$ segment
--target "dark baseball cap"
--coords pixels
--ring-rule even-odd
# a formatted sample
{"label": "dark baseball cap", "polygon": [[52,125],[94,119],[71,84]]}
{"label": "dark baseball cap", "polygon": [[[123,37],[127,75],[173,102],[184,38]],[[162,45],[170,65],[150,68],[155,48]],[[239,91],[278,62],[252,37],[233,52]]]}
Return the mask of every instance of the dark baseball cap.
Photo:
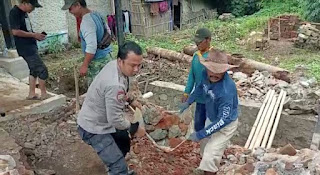
{"label": "dark baseball cap", "polygon": [[75,3],[80,1],[78,0],[64,0],[65,3],[63,7],[62,6],[62,10],[67,10]]}
{"label": "dark baseball cap", "polygon": [[212,35],[210,30],[206,28],[201,28],[197,30],[195,35],[194,37],[194,41],[195,43],[199,43],[208,38],[211,38]]}
{"label": "dark baseball cap", "polygon": [[41,8],[43,6],[39,4],[38,0],[29,0],[29,2],[33,7],[37,8]]}

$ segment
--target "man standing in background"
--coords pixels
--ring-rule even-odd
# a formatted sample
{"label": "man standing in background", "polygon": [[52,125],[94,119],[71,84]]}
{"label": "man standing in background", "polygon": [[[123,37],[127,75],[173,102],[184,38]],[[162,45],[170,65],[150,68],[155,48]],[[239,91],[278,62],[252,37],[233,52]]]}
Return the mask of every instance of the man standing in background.
{"label": "man standing in background", "polygon": [[[37,0],[21,0],[19,5],[12,8],[9,16],[11,29],[14,36],[16,48],[19,55],[22,56],[27,63],[29,68],[30,73],[29,80],[29,94],[27,98],[29,100],[36,100],[43,99],[47,98],[47,93],[45,83],[45,81],[48,77],[48,72],[47,68],[41,59],[38,53],[37,43],[36,40],[41,41],[45,39],[45,34],[37,33],[33,32],[31,23],[28,14],[32,12],[36,8],[42,7]],[[37,96],[35,92],[36,85],[36,81],[37,77],[39,80],[39,85],[41,92],[41,98]]]}
{"label": "man standing in background", "polygon": [[100,71],[108,62],[112,60],[111,55],[112,50],[110,45],[111,39],[110,30],[106,24],[104,19],[99,13],[92,11],[88,8],[85,0],[65,0],[65,4],[62,8],[62,10],[67,10],[76,17],[81,17],[80,31],[80,35],[82,50],[85,56],[84,60],[80,69],[80,75],[83,76],[87,75],[88,85],[90,85],[95,77]]}
{"label": "man standing in background", "polygon": [[[199,59],[202,58],[206,59],[208,56],[208,52],[210,48],[211,40],[211,33],[209,29],[205,28],[201,28],[196,31],[196,33],[194,39],[194,40],[199,50],[194,53],[188,78],[184,94],[183,93],[182,102],[185,103],[189,95],[192,91],[194,87],[195,87],[201,82],[203,73],[202,75],[203,70],[205,70],[204,66],[200,63]],[[196,107],[194,121],[194,127],[195,131],[198,131],[204,128],[205,124],[205,118],[206,114],[205,103],[204,98],[198,98],[196,101]]]}

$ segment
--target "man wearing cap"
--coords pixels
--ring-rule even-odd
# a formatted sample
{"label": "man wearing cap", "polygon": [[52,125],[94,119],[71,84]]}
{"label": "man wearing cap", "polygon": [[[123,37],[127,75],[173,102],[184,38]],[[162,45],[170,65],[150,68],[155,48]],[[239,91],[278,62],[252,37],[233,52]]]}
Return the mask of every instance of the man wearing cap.
{"label": "man wearing cap", "polygon": [[41,97],[42,99],[47,98],[47,94],[45,85],[45,81],[48,77],[48,72],[47,68],[41,59],[38,53],[37,43],[36,40],[41,41],[45,39],[45,35],[40,33],[33,32],[31,23],[28,14],[32,12],[35,8],[42,7],[37,0],[21,0],[20,3],[12,8],[9,15],[11,29],[14,36],[16,48],[19,55],[23,57],[26,62],[27,62],[30,74],[29,79],[29,94],[27,98],[29,100],[36,100],[40,99],[35,93],[36,83],[36,79],[39,78],[39,85],[41,92]]}
{"label": "man wearing cap", "polygon": [[[201,82],[202,78],[202,74],[203,70],[205,70],[204,66],[199,62],[199,58],[201,57],[205,59],[207,58],[209,49],[210,49],[211,37],[211,31],[206,28],[201,28],[196,31],[196,33],[194,39],[194,40],[199,50],[194,53],[189,74],[185,90],[182,98],[182,102],[186,102],[187,99],[189,95],[196,86]],[[202,130],[205,124],[205,111],[206,113],[205,107],[205,103],[203,98],[198,98],[196,101],[196,107],[194,121],[194,127],[196,131]]]}
{"label": "man wearing cap", "polygon": [[103,67],[107,63],[112,60],[111,57],[111,53],[112,49],[110,45],[111,39],[110,30],[106,24],[103,17],[99,13],[92,11],[87,8],[86,0],[65,0],[65,4],[62,8],[62,10],[67,10],[76,17],[81,18],[80,31],[80,35],[82,50],[85,56],[84,60],[80,69],[80,75],[83,76],[87,75],[88,85],[90,85],[93,80]]}
{"label": "man wearing cap", "polygon": [[223,153],[231,138],[236,132],[238,121],[238,99],[236,86],[233,80],[229,76],[227,72],[230,68],[237,67],[228,64],[227,55],[220,51],[214,50],[210,50],[207,60],[200,59],[201,64],[205,66],[206,70],[203,73],[203,79],[191,94],[181,108],[181,112],[188,108],[191,104],[199,98],[204,98],[205,102],[206,116],[205,128],[195,132],[190,135],[189,140],[196,141],[201,141],[200,144],[204,145],[204,150],[202,150],[202,158],[199,169],[204,171],[206,175],[215,174],[218,170]]}

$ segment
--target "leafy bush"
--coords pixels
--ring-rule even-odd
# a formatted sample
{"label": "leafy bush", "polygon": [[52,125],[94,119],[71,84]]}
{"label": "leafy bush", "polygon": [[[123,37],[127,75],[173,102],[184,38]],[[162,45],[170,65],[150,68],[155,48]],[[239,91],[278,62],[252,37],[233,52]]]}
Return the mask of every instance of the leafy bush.
{"label": "leafy bush", "polygon": [[235,16],[239,16],[250,15],[254,13],[260,9],[259,5],[260,0],[232,0],[231,2],[231,6],[232,12]]}
{"label": "leafy bush", "polygon": [[304,3],[305,12],[304,13],[305,18],[310,21],[315,22],[320,22],[320,1],[318,0],[314,0],[302,1],[302,0],[300,1]]}

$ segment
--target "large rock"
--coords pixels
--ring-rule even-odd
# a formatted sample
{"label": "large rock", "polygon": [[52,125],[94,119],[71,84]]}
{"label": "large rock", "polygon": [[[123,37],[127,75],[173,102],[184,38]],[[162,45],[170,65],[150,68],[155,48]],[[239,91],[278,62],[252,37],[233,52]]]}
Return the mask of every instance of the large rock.
{"label": "large rock", "polygon": [[147,106],[144,106],[143,113],[143,117],[146,124],[155,125],[159,123],[159,122],[162,118],[162,117],[159,111],[156,107],[150,106],[151,107]]}
{"label": "large rock", "polygon": [[150,136],[156,141],[162,140],[166,138],[167,137],[167,133],[169,133],[165,130],[160,129],[156,129],[156,130],[150,133]]}
{"label": "large rock", "polygon": [[172,125],[174,126],[170,127],[168,137],[170,138],[174,138],[182,136],[181,135],[181,131],[178,125]]}
{"label": "large rock", "polygon": [[248,78],[249,77],[245,74],[241,72],[235,72],[232,77],[233,79],[237,81],[242,80],[244,80]]}
{"label": "large rock", "polygon": [[294,147],[290,144],[287,145],[283,147],[279,150],[279,153],[283,155],[288,155],[292,156],[296,155],[297,152]]}

